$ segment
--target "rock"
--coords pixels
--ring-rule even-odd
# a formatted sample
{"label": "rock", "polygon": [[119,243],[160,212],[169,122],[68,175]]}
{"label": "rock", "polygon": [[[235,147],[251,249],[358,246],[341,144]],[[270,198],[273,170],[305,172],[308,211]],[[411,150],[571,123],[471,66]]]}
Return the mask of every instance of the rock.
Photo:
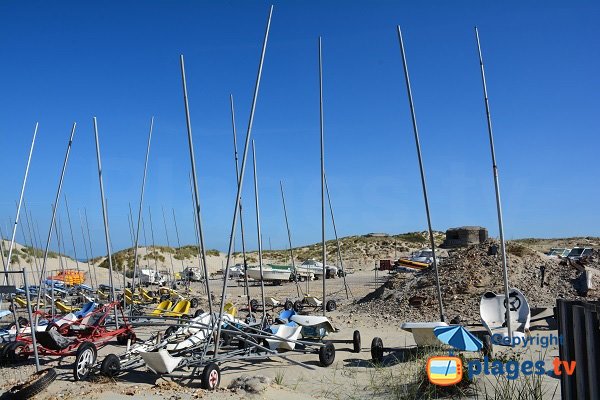
{"label": "rock", "polygon": [[228,388],[233,390],[238,389],[244,390],[249,393],[257,393],[261,392],[267,388],[271,383],[271,379],[263,375],[249,376],[242,375],[231,382]]}

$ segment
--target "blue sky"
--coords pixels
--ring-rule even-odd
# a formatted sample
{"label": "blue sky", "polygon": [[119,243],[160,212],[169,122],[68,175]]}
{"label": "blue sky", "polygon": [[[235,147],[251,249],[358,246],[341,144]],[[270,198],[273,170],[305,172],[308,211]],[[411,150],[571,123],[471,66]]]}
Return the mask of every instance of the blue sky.
{"label": "blue sky", "polygon": [[[412,83],[435,230],[462,225],[484,225],[497,235],[493,182],[473,27],[479,26],[485,60],[508,238],[599,235],[598,140],[600,90],[598,40],[600,36],[600,5],[596,2],[415,2],[381,1],[349,2],[283,1],[275,5],[253,132],[257,147],[264,247],[283,248],[287,242],[278,182],[284,180],[293,240],[297,245],[320,240],[319,122],[317,59],[317,37],[323,36],[326,166],[338,228],[341,236],[375,231],[398,232],[425,230],[426,224],[416,156],[395,26],[402,25]],[[235,181],[228,96],[235,96],[239,144],[243,143],[269,3],[260,1],[202,2],[198,1],[41,2],[0,2],[0,164],[3,186],[0,210],[3,233],[14,215],[34,123],[39,120],[40,126],[25,199],[46,238],[53,200],[71,124],[79,123],[64,186],[70,204],[79,254],[84,253],[76,210],[88,209],[95,253],[105,252],[91,116],[98,118],[113,248],[131,246],[127,222],[128,202],[137,209],[150,116],[156,116],[146,195],[146,226],[150,240],[147,205],[152,209],[156,242],[166,243],[160,207],[166,207],[171,243],[176,237],[169,210],[176,209],[182,242],[193,243],[192,207],[188,180],[189,162],[179,67],[179,53],[185,56],[206,243],[209,248],[226,249],[235,199]],[[244,192],[248,247],[257,247],[251,169],[247,169]],[[61,215],[65,239],[69,238],[63,201]]]}

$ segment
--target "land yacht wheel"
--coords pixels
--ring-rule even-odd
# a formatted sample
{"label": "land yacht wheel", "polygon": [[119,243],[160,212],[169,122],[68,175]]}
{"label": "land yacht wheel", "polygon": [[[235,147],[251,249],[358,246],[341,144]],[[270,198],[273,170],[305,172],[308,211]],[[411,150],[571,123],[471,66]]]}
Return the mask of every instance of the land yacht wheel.
{"label": "land yacht wheel", "polygon": [[83,342],[79,347],[76,354],[76,359],[74,364],[73,373],[75,381],[85,380],[89,376],[92,366],[95,364],[97,356],[97,350],[94,344],[90,342]]}
{"label": "land yacht wheel", "polygon": [[361,349],[361,338],[360,331],[356,330],[353,333],[353,352],[356,353],[360,353]]}
{"label": "land yacht wheel", "polygon": [[383,342],[381,338],[377,337],[376,337],[372,339],[371,348],[371,354],[373,362],[377,363],[381,363],[383,360]]}
{"label": "land yacht wheel", "polygon": [[324,346],[320,347],[319,352],[319,361],[321,366],[326,367],[330,366],[334,361],[335,359],[335,348],[333,344],[334,343],[327,342]]}
{"label": "land yacht wheel", "polygon": [[209,363],[204,369],[202,373],[202,388],[206,390],[215,390],[219,386],[220,380],[220,369],[216,363]]}

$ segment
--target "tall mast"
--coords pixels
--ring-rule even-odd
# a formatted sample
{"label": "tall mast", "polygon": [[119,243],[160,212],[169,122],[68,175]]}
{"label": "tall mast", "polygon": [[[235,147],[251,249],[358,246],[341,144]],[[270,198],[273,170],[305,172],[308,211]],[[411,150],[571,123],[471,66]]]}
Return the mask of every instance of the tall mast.
{"label": "tall mast", "polygon": [[[250,295],[248,282],[247,265],[247,260],[246,255],[243,223],[242,200],[240,197],[239,202],[239,213],[241,237],[242,252],[244,269],[244,276],[245,290],[247,298],[247,305],[249,310],[251,309],[250,302]],[[233,96],[234,95],[230,94],[230,100],[231,118],[233,135],[234,157],[235,163],[236,181],[236,185],[239,185],[240,181],[238,157],[237,144],[237,137],[235,121],[235,112],[234,105]],[[225,278],[226,279],[230,278],[227,275]]]}
{"label": "tall mast", "polygon": [[486,81],[484,66],[481,49],[479,35],[477,27],[475,27],[475,33],[477,45],[480,67],[486,115],[488,133],[489,137],[495,193],[496,197],[497,213],[500,240],[502,257],[503,275],[506,308],[505,313],[505,321],[509,338],[512,344],[513,333],[511,327],[509,293],[508,269],[503,224],[503,220],[499,182],[498,169],[496,159],[490,109]]}
{"label": "tall mast", "polygon": [[97,281],[95,285],[94,283],[94,276],[93,276],[91,264],[90,259],[90,254],[89,254],[85,236],[84,228],[81,213],[79,209],[78,208],[78,213],[81,231],[83,243],[84,250],[86,258],[86,262],[88,266],[88,271],[90,279],[90,286],[97,289]]}
{"label": "tall mast", "polygon": [[32,220],[30,210],[28,210],[26,202],[23,203],[24,208],[25,218],[31,246],[33,253],[31,256],[34,262],[36,274],[38,275],[37,279],[33,282],[39,281],[40,277],[39,262],[37,255],[37,251],[38,245],[35,237],[32,230]]}
{"label": "tall mast", "polygon": [[[210,315],[212,320],[213,313],[213,309],[210,289],[206,255],[202,225],[200,202],[197,179],[196,169],[191,122],[188,100],[187,88],[184,59],[183,55],[180,55],[180,62],[184,103],[189,151],[193,184],[194,200],[194,207],[195,211],[194,215],[197,226],[196,232],[197,232],[201,255],[201,260],[204,266],[204,272],[205,284]],[[218,350],[218,336],[215,345],[215,354]]]}
{"label": "tall mast", "polygon": [[[93,117],[93,121],[96,149],[96,154],[98,171],[100,190],[102,210],[106,247],[109,266],[109,282],[111,289],[111,301],[116,301],[115,289],[113,281],[113,273],[112,252],[108,222],[107,210],[103,182],[103,174],[99,141],[97,123],[96,117]],[[118,321],[115,307],[115,325],[118,326]]]}
{"label": "tall mast", "polygon": [[[90,252],[90,257],[94,258],[93,257],[93,251],[90,232],[89,223],[87,213],[87,208],[84,208],[85,221],[88,239],[88,243]],[[94,273],[94,275],[96,283],[96,288],[98,288],[98,281],[97,276],[96,265],[92,262]]]}
{"label": "tall mast", "polygon": [[[273,7],[271,5],[270,9],[265,32],[255,86],[246,136],[241,166],[239,183],[236,196],[230,235],[226,264],[225,277],[229,276],[230,263],[231,259],[233,240],[237,221],[240,198],[242,192],[247,156],[254,118],[259,89],[269,33]],[[219,315],[222,316],[224,311],[227,283],[227,279],[224,279]],[[218,324],[215,351],[217,354],[219,344],[221,328],[221,324]]]}
{"label": "tall mast", "polygon": [[[299,281],[298,271],[296,270],[293,250],[291,238],[291,233],[288,220],[287,211],[284,192],[282,181],[280,179],[280,188],[283,206],[285,220],[288,240],[291,261],[295,279],[297,291],[297,295],[300,297],[301,294],[298,279]],[[307,269],[307,286],[310,279],[310,275]],[[308,288],[307,291],[308,294]]]}
{"label": "tall mast", "polygon": [[175,283],[175,275],[173,261],[172,254],[170,246],[169,234],[168,233],[167,224],[165,215],[164,206],[161,206],[161,208],[165,233],[167,244],[168,249],[169,247],[169,252],[168,250],[169,255],[171,270],[171,283]]}
{"label": "tall mast", "polygon": [[330,194],[329,190],[326,175],[325,177],[325,186],[332,222],[336,243],[337,249],[337,253],[341,268],[344,285],[347,299],[349,299],[349,290],[348,286],[346,282],[346,275],[344,267],[341,253],[340,244],[337,232],[333,211]]}
{"label": "tall mast", "polygon": [[[175,229],[177,242],[178,249],[182,248],[181,247],[181,245],[179,233],[177,224],[175,211],[173,207],[172,209],[172,212]],[[183,256],[181,258],[182,274],[185,268]]]}
{"label": "tall mast", "polygon": [[435,272],[436,286],[437,290],[438,302],[441,323],[445,321],[444,313],[437,261],[435,245],[431,221],[424,168],[422,159],[420,143],[414,106],[410,81],[406,59],[403,40],[400,25],[397,29],[401,52],[407,92],[409,103],[416,147],[420,171],[423,194],[427,219],[430,242],[432,250],[433,267]]}
{"label": "tall mast", "polygon": [[255,204],[256,214],[257,234],[258,246],[259,266],[261,289],[261,300],[263,316],[262,317],[262,323],[264,324],[266,320],[266,309],[264,287],[263,267],[262,248],[262,240],[260,220],[259,193],[258,195],[258,182],[256,160],[255,144],[253,139],[252,141],[253,164],[254,178]]}
{"label": "tall mast", "polygon": [[[73,123],[64,159],[54,204],[52,207],[52,213],[50,225],[45,246],[40,279],[40,288],[44,287],[44,278],[46,274],[47,261],[50,243],[52,238],[52,233],[55,226],[57,212],[65,174],[71,149],[76,127],[76,123]],[[38,290],[37,300],[36,304],[39,304],[41,299],[42,290]],[[52,290],[54,286],[53,281],[51,284]]]}
{"label": "tall mast", "polygon": [[69,209],[68,202],[66,194],[65,193],[64,199],[65,197],[65,205],[67,214],[68,222],[70,233],[73,249],[74,257],[75,257],[76,267],[77,271],[79,271],[79,261],[77,256],[76,247],[73,231],[72,226],[70,215],[70,211]]}
{"label": "tall mast", "polygon": [[34,130],[33,137],[31,143],[24,176],[23,180],[18,204],[16,212],[16,215],[13,227],[12,232],[11,240],[6,260],[7,260],[4,266],[5,277],[4,282],[6,286],[9,282],[9,276],[8,272],[10,268],[10,263],[12,256],[17,228],[18,225],[21,207],[23,200],[31,161],[36,138],[38,130],[38,123],[36,122]]}
{"label": "tall mast", "polygon": [[[134,254],[134,269],[132,279],[132,293],[134,293],[135,287],[135,280],[138,275],[138,252],[139,240],[140,226],[143,221],[142,215],[146,181],[149,156],[153,129],[154,119],[153,115],[151,118],[146,151],[143,176],[141,187],[137,222],[137,226],[135,231]],[[133,217],[131,214],[132,223],[133,225]],[[130,214],[131,212],[131,206],[130,208]],[[144,232],[144,238],[145,236],[145,230]],[[146,252],[147,254],[147,247]]]}
{"label": "tall mast", "polygon": [[156,249],[154,236],[153,227],[153,221],[150,207],[148,207],[149,218],[150,222],[151,236],[153,250],[152,248],[152,255],[154,259],[155,269],[155,275],[159,274],[158,273],[158,265],[156,253]]}
{"label": "tall mast", "polygon": [[324,126],[323,103],[323,87],[322,64],[322,40],[319,36],[318,43],[319,81],[320,127],[320,145],[321,189],[321,223],[322,243],[323,277],[322,288],[323,292],[322,299],[322,307],[323,315],[326,315],[326,280],[327,276],[326,269],[326,242],[325,219],[325,183],[324,144]]}
{"label": "tall mast", "polygon": [[134,248],[135,244],[135,238],[133,224],[132,218],[131,203],[128,203],[128,205],[129,211],[127,217],[128,227],[130,238],[129,238],[131,243],[132,249]]}

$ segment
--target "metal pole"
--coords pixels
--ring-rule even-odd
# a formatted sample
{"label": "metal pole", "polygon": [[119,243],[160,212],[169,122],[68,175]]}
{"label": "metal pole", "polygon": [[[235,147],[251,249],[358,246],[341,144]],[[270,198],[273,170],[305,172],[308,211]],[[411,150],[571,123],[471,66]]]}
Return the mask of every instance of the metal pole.
{"label": "metal pole", "polygon": [[347,299],[349,299],[349,295],[348,286],[346,282],[346,275],[341,254],[340,244],[337,232],[333,211],[327,179],[325,175],[325,186],[332,222],[335,237],[337,248],[337,252],[342,272],[342,274],[346,295]]}
{"label": "metal pole", "polygon": [[[205,267],[202,260],[202,252],[200,244],[199,246],[200,240],[198,233],[198,225],[196,215],[196,210],[194,196],[193,183],[193,179],[190,173],[190,197],[192,204],[192,219],[194,222],[194,228],[195,238],[197,245],[196,244],[198,263],[198,267],[202,272],[203,276]],[[190,290],[191,281],[191,277],[189,273],[186,276],[185,283],[186,291]]]}
{"label": "metal pole", "polygon": [[79,209],[78,208],[78,213],[80,225],[82,236],[83,241],[83,245],[88,266],[88,271],[90,278],[90,282],[92,287],[97,289],[97,283],[96,281],[96,285],[94,285],[94,278],[90,261],[90,254],[88,253],[88,249],[86,241],[85,235],[82,218],[81,214]]}
{"label": "metal pole", "polygon": [[327,276],[326,269],[326,253],[325,210],[325,185],[324,181],[325,177],[324,150],[324,126],[323,103],[323,87],[322,64],[322,40],[319,36],[318,43],[319,91],[320,119],[320,156],[321,178],[320,176],[321,184],[321,223],[322,245],[323,275],[322,290],[323,290],[322,301],[322,307],[323,315],[326,315],[326,280]]}
{"label": "metal pole", "polygon": [[169,247],[169,257],[170,261],[172,278],[171,279],[171,284],[175,283],[175,275],[173,261],[172,255],[170,247],[170,243],[167,226],[165,214],[164,210],[164,206],[161,206],[161,208],[165,233],[167,244],[168,249]]}
{"label": "metal pole", "polygon": [[441,291],[435,245],[430,215],[430,212],[427,192],[425,175],[422,158],[419,137],[410,81],[406,59],[403,40],[400,25],[397,29],[402,59],[407,91],[411,115],[417,153],[419,164],[424,200],[431,246],[432,250],[432,256],[435,275],[439,309],[441,322],[445,322],[444,310]]}
{"label": "metal pole", "polygon": [[149,216],[151,232],[152,248],[152,255],[154,259],[155,269],[155,274],[158,275],[158,266],[156,254],[155,255],[156,249],[154,236],[153,229],[153,221],[150,207],[148,207]]}
{"label": "metal pole", "polygon": [[131,203],[128,203],[129,211],[128,216],[127,214],[128,222],[127,220],[128,225],[128,229],[129,231],[131,244],[132,248],[134,247],[135,243],[135,238],[133,224],[132,218]]}
{"label": "metal pole", "polygon": [[[172,208],[173,221],[174,221],[175,228],[177,241],[178,249],[182,248],[181,247],[180,239],[178,229],[175,212],[174,208]],[[182,274],[185,268],[183,257],[181,258]]]}
{"label": "metal pole", "polygon": [[35,265],[35,269],[37,276],[38,281],[40,278],[39,262],[36,251],[37,245],[35,237],[32,232],[32,220],[30,212],[27,207],[26,202],[24,202],[24,210],[27,229],[31,246],[33,253],[31,256]]}
{"label": "metal pole", "polygon": [[[206,255],[202,225],[200,202],[197,180],[196,169],[192,131],[188,100],[187,87],[185,72],[184,57],[180,54],[180,63],[182,80],[182,84],[186,122],[189,152],[191,165],[191,170],[193,182],[194,195],[195,219],[197,226],[196,231],[198,235],[200,248],[201,248],[201,257],[204,267],[205,286],[206,286],[209,310],[212,320],[213,316],[213,309],[210,289]],[[215,345],[215,354],[218,350],[218,336]]]}
{"label": "metal pole", "polygon": [[[112,254],[108,221],[103,181],[103,175],[99,141],[97,123],[97,118],[93,116],[94,133],[95,135],[96,151],[98,172],[100,189],[101,200],[105,237],[107,254],[109,265],[109,283],[111,287],[112,302],[116,301],[115,289],[113,281],[113,273]],[[118,320],[115,307],[115,324],[118,329]]]}
{"label": "metal pole", "polygon": [[77,257],[75,241],[73,233],[72,225],[71,221],[69,208],[66,193],[64,197],[65,199],[65,205],[67,213],[68,221],[69,228],[72,242],[74,255],[76,263],[76,268],[78,272],[79,270],[79,262]]}
{"label": "metal pole", "polygon": [[[298,280],[299,280],[298,270],[297,272],[295,265],[293,250],[291,238],[291,233],[288,220],[287,211],[285,200],[283,185],[280,179],[280,188],[282,199],[284,214],[287,232],[289,247],[290,254],[292,266],[294,273],[297,291],[297,294],[300,298],[301,293]],[[311,274],[307,273],[307,283],[310,279],[310,275]]]}
{"label": "metal pole", "polygon": [[38,128],[38,123],[36,122],[34,130],[33,137],[31,143],[24,176],[21,189],[18,206],[17,205],[16,215],[13,227],[11,239],[4,269],[5,274],[4,285],[8,284],[9,280],[8,278],[9,276],[8,272],[10,269],[10,264],[13,250],[14,246],[15,238],[20,215],[21,205],[23,201],[29,170],[31,160],[37,134]]}
{"label": "metal pole", "polygon": [[[138,273],[138,250],[139,242],[140,226],[143,221],[142,214],[146,180],[147,174],[147,170],[153,129],[154,119],[152,115],[148,137],[146,153],[145,157],[143,177],[142,182],[140,195],[140,199],[138,211],[137,227],[135,232],[134,255],[134,268],[132,280],[132,287],[131,289],[133,294],[135,290],[135,280]],[[132,218],[132,224],[133,222],[133,215]],[[144,237],[145,235],[145,229],[144,231]],[[133,309],[133,302],[132,307]]]}
{"label": "metal pole", "polygon": [[253,162],[254,180],[255,202],[256,216],[257,230],[258,244],[259,266],[260,272],[261,292],[262,310],[263,314],[262,319],[262,323],[264,324],[266,320],[266,309],[264,287],[263,270],[262,247],[262,241],[260,221],[259,195],[258,192],[258,183],[256,161],[255,144],[253,139],[252,141]]}
{"label": "metal pole", "polygon": [[[89,224],[87,213],[87,208],[84,208],[85,221],[88,239],[88,243],[90,252],[90,257],[94,258],[93,257],[93,250],[92,246],[91,239]],[[99,286],[98,282],[97,277],[96,265],[92,262],[93,270],[96,283],[96,288],[100,287]]]}
{"label": "metal pole", "polygon": [[503,274],[506,310],[505,315],[505,321],[509,338],[512,342],[513,334],[511,328],[509,300],[509,293],[508,270],[504,234],[500,190],[499,186],[498,169],[496,161],[492,126],[488,95],[483,61],[478,30],[475,26],[475,33],[477,45],[480,67],[486,114],[487,126],[489,137],[492,162],[493,175],[496,199],[498,221],[502,258]]}
{"label": "metal pole", "polygon": [[[251,309],[250,302],[250,296],[248,280],[247,267],[247,260],[246,255],[243,222],[242,204],[242,200],[240,197],[239,202],[239,212],[240,224],[241,238],[242,252],[244,268],[244,278],[245,290],[247,298],[247,305],[249,310]],[[233,96],[234,95],[230,94],[230,101],[231,117],[233,136],[234,154],[236,177],[236,184],[239,185],[240,181],[238,158],[237,143],[237,137],[235,121],[235,116]],[[228,279],[227,275],[224,279]]]}
{"label": "metal pole", "polygon": [[[239,185],[238,184],[229,242],[225,276],[229,275],[230,262],[231,258],[233,239],[237,221],[240,198],[242,192],[247,156],[256,106],[262,72],[263,65],[268,39],[272,14],[273,10],[273,5],[270,9],[265,32],[255,86],[248,125],[245,141],[241,167]],[[223,315],[225,303],[227,281],[225,278],[224,282],[219,315]],[[219,324],[217,332],[215,351],[217,354],[221,329],[221,324]]]}
{"label": "metal pole", "polygon": [[[46,272],[46,267],[49,250],[49,246],[52,238],[52,234],[56,219],[56,214],[58,207],[66,170],[74,136],[76,127],[76,123],[73,123],[68,143],[62,168],[54,204],[52,207],[52,214],[50,226],[49,228],[43,256],[40,286],[40,290],[38,290],[37,303],[35,304],[40,304],[42,290],[41,290]],[[53,291],[54,285],[53,280],[51,280],[51,286]],[[34,326],[34,332],[37,325],[37,317]],[[54,303],[52,303],[52,307],[54,307]]]}
{"label": "metal pole", "polygon": [[24,286],[26,294],[28,317],[30,322],[30,326],[32,330],[31,335],[32,339],[32,343],[36,367],[36,372],[39,372],[40,368],[38,351],[37,350],[37,342],[34,327],[35,329],[35,323],[31,326],[33,320],[32,309],[32,305],[30,300],[30,296],[29,287],[26,276],[26,269],[22,269],[23,276]]}

